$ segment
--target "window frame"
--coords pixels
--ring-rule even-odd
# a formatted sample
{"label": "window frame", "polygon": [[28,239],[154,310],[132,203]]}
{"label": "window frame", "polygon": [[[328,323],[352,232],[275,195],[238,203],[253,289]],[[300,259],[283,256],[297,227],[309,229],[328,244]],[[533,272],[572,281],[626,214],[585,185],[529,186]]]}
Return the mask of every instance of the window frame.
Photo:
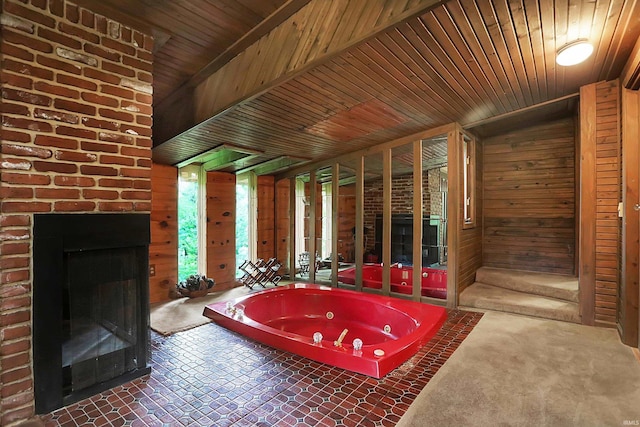
{"label": "window frame", "polygon": [[477,159],[476,142],[474,138],[462,133],[461,147],[462,171],[462,181],[463,185],[462,198],[463,229],[475,228],[476,224],[477,213],[476,210],[476,167]]}

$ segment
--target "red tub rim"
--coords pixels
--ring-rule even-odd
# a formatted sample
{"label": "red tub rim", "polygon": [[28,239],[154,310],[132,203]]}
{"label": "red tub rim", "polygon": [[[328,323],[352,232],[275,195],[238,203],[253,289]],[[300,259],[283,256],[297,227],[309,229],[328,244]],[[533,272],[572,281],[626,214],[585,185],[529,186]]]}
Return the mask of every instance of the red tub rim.
{"label": "red tub rim", "polygon": [[[206,305],[203,315],[212,319],[218,324],[264,344],[314,360],[377,378],[381,378],[408,359],[438,331],[446,319],[446,310],[442,307],[390,297],[313,284],[296,283],[255,292],[230,300],[234,306],[242,303],[248,299],[275,292],[285,292],[291,290],[295,292],[307,291],[311,293],[327,292],[368,301],[398,310],[408,315],[418,323],[417,328],[407,335],[394,340],[372,345],[364,345],[361,352],[355,352],[349,342],[340,348],[333,346],[331,341],[326,340],[320,345],[314,344],[311,337],[279,330],[255,321],[246,315],[240,318],[226,311],[227,301]],[[378,357],[372,353],[378,349],[384,350],[384,356]]]}

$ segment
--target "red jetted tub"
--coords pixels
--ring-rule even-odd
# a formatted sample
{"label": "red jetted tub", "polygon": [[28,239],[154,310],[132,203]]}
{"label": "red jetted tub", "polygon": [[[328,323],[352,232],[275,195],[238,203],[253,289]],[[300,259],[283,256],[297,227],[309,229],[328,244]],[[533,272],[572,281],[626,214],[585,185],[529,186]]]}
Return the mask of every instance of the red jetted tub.
{"label": "red jetted tub", "polygon": [[[422,270],[422,276],[421,295],[435,298],[446,299],[447,291],[447,271],[443,269],[437,269],[425,267]],[[413,270],[412,266],[400,266],[397,264],[393,264],[390,269],[390,285],[391,291],[406,294],[412,294]],[[383,268],[381,264],[366,264],[362,266],[363,274],[363,286],[369,288],[382,289],[382,272]],[[343,283],[350,284],[355,284],[355,277],[356,269],[353,267],[342,271],[338,273],[338,280]]]}
{"label": "red jetted tub", "polygon": [[[408,359],[438,331],[446,319],[446,310],[442,307],[394,298],[317,285],[299,283],[260,291],[228,302],[222,302],[206,305],[203,314],[229,329],[268,345],[321,362],[374,377],[381,378]],[[361,350],[354,349],[353,342],[358,337],[363,343]],[[315,332],[320,332],[324,338],[317,343],[313,342]],[[340,345],[336,345],[340,335],[344,335]]]}

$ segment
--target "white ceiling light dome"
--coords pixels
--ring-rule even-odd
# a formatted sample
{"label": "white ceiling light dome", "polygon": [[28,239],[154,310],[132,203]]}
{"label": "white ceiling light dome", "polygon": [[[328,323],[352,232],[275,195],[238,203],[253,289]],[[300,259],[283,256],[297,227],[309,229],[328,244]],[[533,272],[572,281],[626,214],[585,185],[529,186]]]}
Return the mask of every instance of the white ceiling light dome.
{"label": "white ceiling light dome", "polygon": [[593,45],[586,40],[577,40],[567,44],[558,50],[556,60],[557,63],[562,66],[569,66],[578,64],[586,60],[593,52]]}

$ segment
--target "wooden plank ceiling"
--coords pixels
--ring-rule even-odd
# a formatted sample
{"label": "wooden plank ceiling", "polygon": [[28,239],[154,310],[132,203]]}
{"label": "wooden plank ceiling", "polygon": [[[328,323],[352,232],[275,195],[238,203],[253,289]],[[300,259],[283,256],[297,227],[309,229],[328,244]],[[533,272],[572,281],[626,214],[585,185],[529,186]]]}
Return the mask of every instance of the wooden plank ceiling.
{"label": "wooden plank ceiling", "polygon": [[[286,168],[282,160],[294,156],[300,161],[326,159],[455,121],[488,134],[498,133],[502,126],[498,120],[487,126],[491,117],[505,117],[505,123],[519,122],[532,124],[551,115],[570,114],[576,103],[570,99],[582,85],[618,77],[640,33],[640,0],[571,1],[567,0],[452,0],[444,2],[371,0],[356,8],[346,0],[313,0],[292,5],[284,0],[227,0],[156,2],[151,0],[122,2],[101,0],[135,18],[137,4],[144,3],[144,13],[136,18],[169,34],[168,40],[157,49],[154,67],[154,105],[174,95],[197,74],[201,78],[191,81],[197,96],[183,98],[186,109],[193,109],[193,121],[187,130],[175,135],[154,135],[154,162],[178,164],[222,145],[239,147],[253,154],[251,168],[267,160]],[[556,49],[576,39],[587,39],[594,44],[594,53],[585,63],[572,67],[559,67],[555,62]],[[204,73],[207,65],[254,28],[269,21],[280,26],[270,34],[255,32],[255,43],[230,61]],[[171,121],[171,110],[155,112],[155,120]],[[384,31],[368,33],[362,22],[373,28],[385,21]],[[237,167],[226,163],[225,170],[236,171],[247,167],[246,161]],[[282,11],[276,20],[273,15],[287,5],[288,20]],[[314,61],[300,60],[316,49]],[[546,114],[536,113],[535,105],[545,105]],[[549,106],[548,101],[563,99],[559,106]],[[175,25],[169,25],[168,17],[175,18]],[[306,13],[316,19],[300,19]],[[300,38],[292,42],[286,34]],[[211,55],[203,55],[205,44]],[[185,14],[188,9],[198,17]],[[411,15],[422,7],[424,12]]]}

